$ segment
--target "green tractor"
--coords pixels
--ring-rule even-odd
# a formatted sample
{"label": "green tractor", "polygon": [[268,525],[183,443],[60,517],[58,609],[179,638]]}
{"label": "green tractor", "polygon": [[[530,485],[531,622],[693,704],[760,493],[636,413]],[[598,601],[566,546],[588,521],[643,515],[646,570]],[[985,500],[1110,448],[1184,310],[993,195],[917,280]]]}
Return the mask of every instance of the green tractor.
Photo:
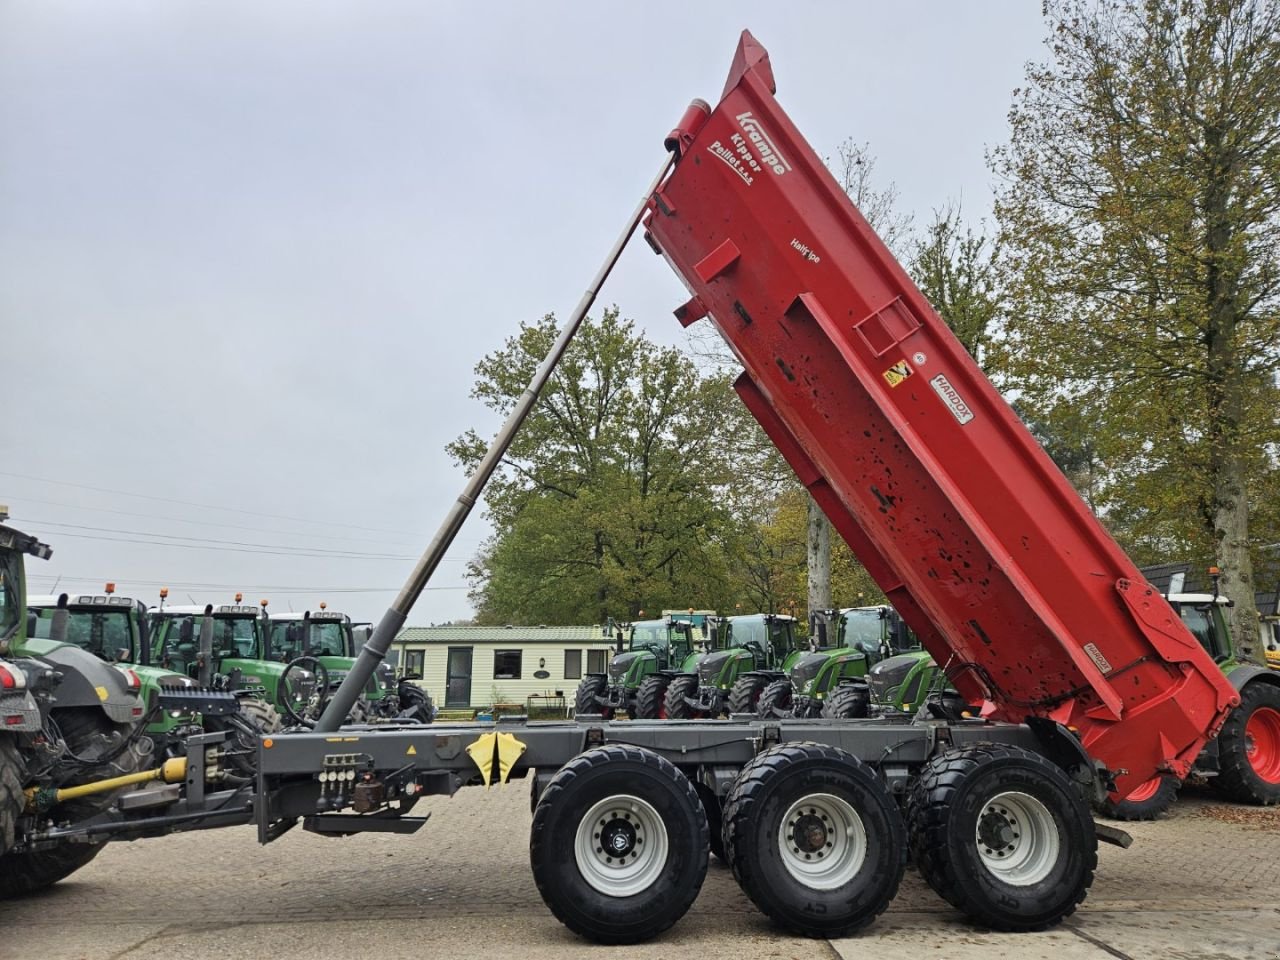
{"label": "green tractor", "polygon": [[736,713],[755,713],[758,700],[770,683],[783,679],[791,666],[803,653],[795,648],[795,617],[771,614],[749,614],[711,620],[711,648],[697,659],[695,672],[678,675],[670,681],[665,694],[665,715],[672,719],[715,718]]}
{"label": "green tractor", "polygon": [[902,645],[914,642],[912,635],[895,611],[889,606],[872,606],[819,611],[811,616],[810,650],[788,660],[786,677],[772,681],[760,692],[756,701],[756,714],[763,718],[808,717],[846,718],[868,716],[871,699],[864,679],[871,664],[895,653]]}
{"label": "green tractor", "polygon": [[[304,664],[290,664],[271,659],[267,654],[265,602],[261,608],[242,603],[238,594],[235,603],[219,605],[166,605],[167,590],[161,590],[161,604],[150,611],[150,661],[206,685],[229,691],[265,702],[279,715],[294,723],[306,722],[307,714],[315,712],[318,696],[316,674]],[[264,720],[264,725],[270,726],[275,722]]]}
{"label": "green tractor", "polygon": [[587,674],[580,683],[575,698],[576,713],[580,715],[599,715],[610,720],[620,712],[637,719],[660,719],[666,716],[665,695],[668,686],[676,676],[692,673],[699,654],[695,648],[695,627],[688,621],[668,616],[661,619],[606,626],[606,630],[616,630],[618,652],[611,660],[607,674]]}
{"label": "green tractor", "polygon": [[[82,822],[111,808],[123,790],[116,779],[144,769],[154,746],[145,733],[146,711],[138,695],[142,683],[136,671],[107,663],[82,648],[58,638],[66,617],[59,617],[58,629],[46,638],[32,638],[27,634],[25,555],[47,560],[52,550],[30,536],[0,522],[0,898],[28,894],[59,881],[92,860],[103,849],[103,842],[43,842],[37,847],[26,842],[26,837],[52,824]],[[59,793],[64,787],[97,788],[74,798],[63,799]],[[0,521],[7,519],[7,510],[0,506]]]}
{"label": "green tractor", "polygon": [[[226,705],[195,679],[152,662],[146,605],[141,601],[116,594],[114,584],[108,583],[102,593],[32,596],[27,599],[28,638],[48,639],[57,631],[65,641],[87,651],[106,662],[128,668],[140,680],[140,696],[146,708],[146,732],[158,754],[167,758],[185,755],[185,740],[194,733],[228,730],[234,734],[247,771],[259,734],[275,731],[280,726],[278,716],[265,701],[249,696],[236,697],[229,712],[211,712],[205,717],[199,710],[226,711]],[[161,693],[168,693],[169,709],[157,708]],[[189,700],[189,709],[173,709],[174,700]]]}
{"label": "green tractor", "polygon": [[[273,614],[270,619],[268,640],[271,656],[279,660],[305,665],[318,675],[320,689],[334,691],[355,664],[358,651],[356,637],[350,617],[341,612],[328,610],[324,602],[316,612]],[[414,720],[431,723],[435,715],[434,706],[425,691],[408,679],[396,680],[394,666],[384,661],[378,664],[373,676],[348,716],[349,723],[359,723],[382,719]]]}

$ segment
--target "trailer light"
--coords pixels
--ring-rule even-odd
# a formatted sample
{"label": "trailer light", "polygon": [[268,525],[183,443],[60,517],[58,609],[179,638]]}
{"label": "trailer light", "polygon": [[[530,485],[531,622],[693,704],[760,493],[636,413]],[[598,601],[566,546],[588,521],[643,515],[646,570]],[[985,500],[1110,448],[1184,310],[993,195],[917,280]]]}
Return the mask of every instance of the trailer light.
{"label": "trailer light", "polygon": [[128,686],[131,691],[137,691],[141,686],[141,680],[137,673],[131,669],[124,668],[120,668],[126,680]]}
{"label": "trailer light", "polygon": [[266,738],[262,740],[262,745],[264,749],[271,749],[274,745],[274,740],[270,738]]}
{"label": "trailer light", "polygon": [[130,710],[133,717],[140,717],[144,710],[140,707],[135,707]]}
{"label": "trailer light", "polygon": [[22,724],[24,719],[22,715],[7,715],[5,718],[5,725],[17,725]]}
{"label": "trailer light", "polygon": [[25,688],[25,675],[14,669],[0,665],[0,689],[8,690]]}

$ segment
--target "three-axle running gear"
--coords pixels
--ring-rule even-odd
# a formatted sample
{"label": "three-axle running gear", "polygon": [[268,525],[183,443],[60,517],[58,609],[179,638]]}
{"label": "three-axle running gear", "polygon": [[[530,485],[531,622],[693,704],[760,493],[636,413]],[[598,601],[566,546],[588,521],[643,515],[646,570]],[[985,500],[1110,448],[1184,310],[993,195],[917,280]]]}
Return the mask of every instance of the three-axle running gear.
{"label": "three-axle running gear", "polygon": [[[883,780],[870,766],[845,750],[817,743],[791,742],[768,748],[743,767],[720,803],[708,788],[672,762],[645,748],[615,744],[591,748],[570,761],[550,780],[536,803],[530,851],[534,877],[543,899],[558,919],[579,935],[600,943],[623,944],[647,939],[670,927],[689,909],[701,888],[711,848],[727,862],[746,895],[779,926],[804,936],[836,937],[859,931],[882,913],[896,895],[907,861],[908,843],[925,878],[943,897],[977,921],[1000,930],[1041,930],[1070,915],[1084,898],[1096,867],[1096,840],[1088,808],[1067,775],[1037,754],[1013,746],[990,744],[946,751],[922,769],[912,791],[906,822]],[[711,822],[720,828],[720,843],[713,843]]]}

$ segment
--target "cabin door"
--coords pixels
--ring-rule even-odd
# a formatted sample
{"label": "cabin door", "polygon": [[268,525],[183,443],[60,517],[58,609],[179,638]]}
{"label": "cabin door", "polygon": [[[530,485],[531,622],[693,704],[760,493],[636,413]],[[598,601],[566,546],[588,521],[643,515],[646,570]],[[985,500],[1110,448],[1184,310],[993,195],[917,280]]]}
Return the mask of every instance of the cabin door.
{"label": "cabin door", "polygon": [[446,707],[466,708],[470,706],[471,690],[472,660],[473,649],[469,647],[450,647],[448,651],[447,670]]}

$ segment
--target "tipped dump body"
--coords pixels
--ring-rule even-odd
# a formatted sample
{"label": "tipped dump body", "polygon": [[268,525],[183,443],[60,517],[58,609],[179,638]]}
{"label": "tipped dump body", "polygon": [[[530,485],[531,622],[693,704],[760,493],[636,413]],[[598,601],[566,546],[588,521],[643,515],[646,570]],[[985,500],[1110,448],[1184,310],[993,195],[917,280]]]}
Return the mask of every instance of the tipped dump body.
{"label": "tipped dump body", "polygon": [[694,296],[675,313],[685,325],[709,317],[745,368],[734,387],[855,553],[960,690],[994,718],[1015,721],[1040,715],[1077,729],[1087,750],[1114,772],[1124,794],[1161,770],[1183,776],[1237,695],[1165,600],[1152,590],[931,307],[777,104],[767,52],[744,31],[721,102],[712,109],[696,100],[666,140],[679,159],[653,198],[646,224],[649,242],[664,254]]}

